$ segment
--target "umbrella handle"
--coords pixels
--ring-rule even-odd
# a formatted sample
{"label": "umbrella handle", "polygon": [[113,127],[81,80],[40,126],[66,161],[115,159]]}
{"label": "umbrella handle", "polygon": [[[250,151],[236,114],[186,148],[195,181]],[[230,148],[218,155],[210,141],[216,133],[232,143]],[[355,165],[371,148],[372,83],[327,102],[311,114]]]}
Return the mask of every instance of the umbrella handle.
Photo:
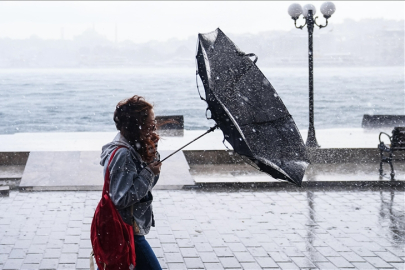
{"label": "umbrella handle", "polygon": [[255,58],[253,61],[253,62],[255,65],[258,59],[258,57],[253,53],[249,53],[244,55],[244,56],[250,57],[254,56]]}

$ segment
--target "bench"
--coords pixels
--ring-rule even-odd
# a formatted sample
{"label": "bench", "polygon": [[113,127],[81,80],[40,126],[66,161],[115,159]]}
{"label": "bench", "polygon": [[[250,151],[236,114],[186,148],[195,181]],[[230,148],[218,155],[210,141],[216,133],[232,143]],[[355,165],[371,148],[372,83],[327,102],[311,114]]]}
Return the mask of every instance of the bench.
{"label": "bench", "polygon": [[[392,160],[395,160],[394,152],[399,151],[405,151],[405,127],[395,127],[392,132],[392,136],[391,136],[384,132],[380,132],[379,137],[380,142],[378,146],[380,153],[381,158],[379,171],[381,178],[383,175],[383,162],[387,163],[391,166],[391,170],[390,177],[391,175],[391,180],[395,180],[395,173]],[[387,145],[381,140],[381,135],[387,135],[391,143]],[[384,153],[388,153],[388,156],[385,156]]]}
{"label": "bench", "polygon": [[405,115],[372,115],[365,114],[363,117],[362,123],[362,127],[366,129],[371,129],[387,127],[404,126],[405,126]]}

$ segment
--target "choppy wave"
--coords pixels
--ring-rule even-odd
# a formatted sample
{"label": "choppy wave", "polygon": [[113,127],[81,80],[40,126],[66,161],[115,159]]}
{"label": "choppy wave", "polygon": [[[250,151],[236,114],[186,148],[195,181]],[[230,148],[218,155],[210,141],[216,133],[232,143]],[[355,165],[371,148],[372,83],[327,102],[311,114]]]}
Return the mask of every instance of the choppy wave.
{"label": "choppy wave", "polygon": [[[118,101],[136,94],[141,95],[154,104],[156,115],[185,115],[185,129],[205,129],[213,125],[212,120],[205,119],[206,104],[199,98],[196,87],[194,69],[178,68],[143,69],[70,69],[36,70],[32,69],[22,70],[0,70],[0,134],[8,134],[20,132],[47,132],[114,131],[115,127],[112,120],[112,114]],[[316,67],[314,76],[315,108],[315,128],[361,127],[363,114],[405,114],[404,67],[332,68]],[[293,68],[263,68],[263,72],[272,84],[284,102],[300,129],[306,129],[308,125],[308,70]]]}

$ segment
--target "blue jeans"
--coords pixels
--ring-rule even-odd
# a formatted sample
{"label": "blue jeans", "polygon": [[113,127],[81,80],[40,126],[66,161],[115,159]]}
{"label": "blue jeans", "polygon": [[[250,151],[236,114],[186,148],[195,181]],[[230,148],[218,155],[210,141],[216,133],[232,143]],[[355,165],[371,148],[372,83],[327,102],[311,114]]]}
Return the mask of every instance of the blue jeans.
{"label": "blue jeans", "polygon": [[[149,244],[146,240],[144,236],[140,236],[136,235],[134,237],[135,241],[136,263],[136,265],[135,270],[162,270],[162,269],[159,262],[158,262],[157,258]],[[99,270],[99,268],[96,269]]]}
{"label": "blue jeans", "polygon": [[135,235],[135,243],[136,261],[136,265],[135,270],[160,270],[162,269],[158,260],[152,249],[149,244],[146,240],[144,236],[141,236]]}

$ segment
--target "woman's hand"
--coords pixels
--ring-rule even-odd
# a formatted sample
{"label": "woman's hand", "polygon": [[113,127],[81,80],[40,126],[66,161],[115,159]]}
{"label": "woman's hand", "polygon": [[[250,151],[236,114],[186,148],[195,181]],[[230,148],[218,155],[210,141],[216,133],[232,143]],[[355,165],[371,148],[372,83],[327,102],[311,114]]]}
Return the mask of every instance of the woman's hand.
{"label": "woman's hand", "polygon": [[149,164],[148,166],[151,171],[156,175],[160,174],[162,163],[160,161],[156,161],[154,162]]}

